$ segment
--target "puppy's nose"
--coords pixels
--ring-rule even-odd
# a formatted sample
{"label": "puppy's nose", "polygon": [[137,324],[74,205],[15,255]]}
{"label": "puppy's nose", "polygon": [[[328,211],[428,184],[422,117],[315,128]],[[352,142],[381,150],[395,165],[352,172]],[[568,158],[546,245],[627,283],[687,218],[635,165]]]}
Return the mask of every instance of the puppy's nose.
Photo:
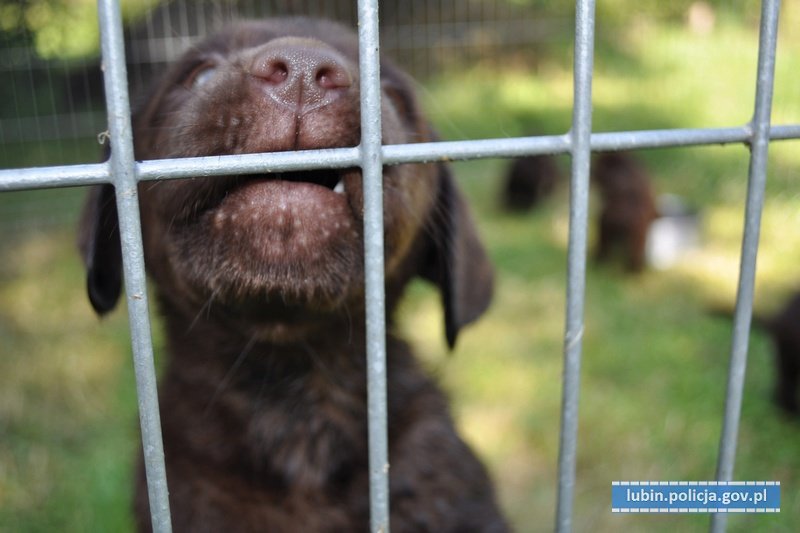
{"label": "puppy's nose", "polygon": [[329,104],[346,93],[353,84],[353,78],[348,62],[333,49],[315,41],[302,39],[286,38],[270,42],[257,53],[248,71],[261,86],[264,92],[278,103],[291,108],[300,115]]}

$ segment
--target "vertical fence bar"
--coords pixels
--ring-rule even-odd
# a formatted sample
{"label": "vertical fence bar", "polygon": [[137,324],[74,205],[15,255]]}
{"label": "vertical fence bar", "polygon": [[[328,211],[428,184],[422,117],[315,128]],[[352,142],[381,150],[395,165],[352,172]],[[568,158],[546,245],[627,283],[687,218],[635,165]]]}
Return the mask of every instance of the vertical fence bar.
{"label": "vertical fence bar", "polygon": [[158,401],[146,288],[142,240],[140,224],[136,174],[133,150],[131,122],[121,15],[117,0],[99,0],[98,7],[102,55],[111,147],[111,171],[118,209],[125,285],[131,333],[139,412],[152,522],[154,533],[169,533],[171,526]]}
{"label": "vertical fence bar", "polygon": [[571,531],[576,467],[581,352],[582,348],[589,196],[590,145],[592,121],[592,85],[595,0],[579,0],[576,4],[576,24],[574,70],[574,107],[571,138],[572,169],[570,191],[570,223],[568,255],[566,326],[564,350],[564,361],[557,506],[556,515],[556,530],[563,533]]}
{"label": "vertical fence bar", "polygon": [[[745,213],[744,231],[740,267],[740,273],[733,327],[731,355],[727,388],[726,403],[720,442],[716,480],[721,481],[732,481],[747,359],[747,353],[754,295],[755,274],[767,171],[771,108],[772,102],[780,0],[764,0],[762,4],[755,109],[751,124],[752,132],[747,201]],[[727,513],[712,514],[711,531],[717,533],[725,531],[727,523]]]}
{"label": "vertical fence bar", "polygon": [[370,479],[371,530],[376,533],[389,533],[388,456],[386,369],[386,359],[384,269],[384,242],[381,135],[380,66],[378,31],[378,4],[376,0],[358,0],[359,51],[361,103],[361,150],[364,195],[365,275],[368,382],[369,451]]}

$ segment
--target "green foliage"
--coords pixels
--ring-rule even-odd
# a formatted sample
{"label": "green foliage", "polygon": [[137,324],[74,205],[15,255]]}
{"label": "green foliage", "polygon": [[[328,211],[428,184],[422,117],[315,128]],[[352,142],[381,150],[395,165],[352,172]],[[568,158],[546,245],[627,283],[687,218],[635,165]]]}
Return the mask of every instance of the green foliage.
{"label": "green foliage", "polygon": [[[40,57],[70,59],[96,55],[99,48],[99,34],[97,18],[97,0],[1,0],[0,5],[0,31],[7,34],[23,34],[31,36],[35,50]],[[125,16],[131,18],[139,16],[159,1],[157,0],[123,0],[122,9]]]}

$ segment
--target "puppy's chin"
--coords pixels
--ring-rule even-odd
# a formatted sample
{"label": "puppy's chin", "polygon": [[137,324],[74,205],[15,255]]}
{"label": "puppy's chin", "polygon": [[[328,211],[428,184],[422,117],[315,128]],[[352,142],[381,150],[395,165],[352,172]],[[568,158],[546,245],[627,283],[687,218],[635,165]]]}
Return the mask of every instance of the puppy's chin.
{"label": "puppy's chin", "polygon": [[155,228],[152,249],[162,250],[151,260],[167,263],[172,280],[160,280],[160,286],[182,285],[175,295],[177,300],[193,293],[192,307],[200,307],[218,317],[233,318],[232,323],[245,324],[247,328],[274,332],[276,337],[290,337],[290,331],[302,331],[319,323],[332,321],[338,313],[363,297],[363,244],[358,183],[361,174],[345,172],[330,178],[292,175],[255,178],[236,184],[223,193],[217,202],[204,206],[186,220],[172,219],[170,226]]}
{"label": "puppy's chin", "polygon": [[253,301],[231,306],[220,306],[207,317],[216,324],[223,326],[229,337],[232,332],[237,332],[241,339],[250,342],[255,341],[279,345],[295,344],[301,342],[306,344],[313,343],[314,339],[330,339],[330,330],[345,331],[350,333],[341,336],[342,339],[353,340],[352,327],[359,327],[363,320],[363,302],[359,297],[337,309],[324,311],[316,310],[309,303],[299,306],[277,301],[264,302]]}
{"label": "puppy's chin", "polygon": [[[161,276],[157,284],[160,298],[172,311],[166,315],[168,319],[175,317],[191,329],[221,329],[228,338],[284,344],[310,340],[322,336],[329,336],[331,329],[338,330],[364,320],[363,268],[358,260],[336,263],[322,258],[315,261],[278,265],[261,262],[262,256],[249,265],[246,258],[235,254],[212,256],[197,248],[190,252],[197,257],[197,262],[208,262],[201,267],[184,262],[173,265],[172,282]],[[211,241],[208,246],[218,246],[218,242]],[[226,264],[228,268],[220,269],[219,264]],[[230,246],[243,246],[233,241]]]}
{"label": "puppy's chin", "polygon": [[[256,276],[265,268],[275,271],[295,271],[301,268],[307,271],[304,278],[296,281],[314,286],[316,278],[325,278],[327,265],[336,260],[342,252],[346,254],[360,242],[359,222],[355,218],[347,195],[316,183],[287,181],[271,179],[258,179],[246,183],[230,191],[216,208],[207,212],[201,217],[200,226],[216,247],[216,252],[225,257],[231,267],[249,271]],[[335,186],[344,189],[344,179]],[[234,249],[236,253],[228,254],[228,248]]]}

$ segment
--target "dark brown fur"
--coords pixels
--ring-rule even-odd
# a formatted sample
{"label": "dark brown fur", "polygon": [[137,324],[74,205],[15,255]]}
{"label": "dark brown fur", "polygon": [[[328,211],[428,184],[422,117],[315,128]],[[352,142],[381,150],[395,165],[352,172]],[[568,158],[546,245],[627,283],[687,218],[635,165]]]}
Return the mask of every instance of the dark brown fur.
{"label": "dark brown fur", "polygon": [[771,335],[775,349],[776,382],[775,387],[775,400],[778,406],[791,416],[800,417],[800,292],[791,298],[780,312],[765,323]]}
{"label": "dark brown fur", "polygon": [[554,157],[550,155],[539,155],[515,158],[509,166],[503,185],[501,202],[504,208],[510,211],[526,211],[538,205],[553,192],[560,177],[560,171]]}
{"label": "dark brown fur", "polygon": [[[176,531],[367,532],[369,521],[363,267],[362,190],[360,172],[350,169],[141,183],[139,190],[147,269],[154,283],[167,334],[168,362],[160,384],[161,412],[173,524]],[[392,332],[392,313],[407,283],[417,275],[441,287],[447,339],[452,347],[460,328],[476,319],[488,306],[492,291],[492,270],[463,201],[445,164],[409,164],[384,169],[386,273],[391,529],[398,532],[506,531],[486,471],[456,432],[442,392],[421,371],[408,346]],[[198,45],[171,68],[133,116],[136,159],[149,159],[354,146],[360,141],[356,36],[334,23],[302,19],[240,23]],[[82,248],[89,271],[89,294],[100,314],[114,307],[120,291],[120,253],[112,188],[106,186],[92,190],[83,224]],[[406,77],[387,61],[382,63],[384,144],[435,140]],[[148,531],[150,522],[143,471],[140,466],[135,507],[139,530]],[[342,195],[332,190],[337,179],[345,185]]]}
{"label": "dark brown fur", "polygon": [[625,153],[605,153],[595,157],[592,179],[600,194],[602,204],[599,219],[599,231],[596,257],[597,261],[607,261],[617,251],[621,254],[628,270],[632,272],[639,272],[645,267],[645,249],[647,236],[650,226],[657,216],[656,203],[647,171],[632,155]]}

